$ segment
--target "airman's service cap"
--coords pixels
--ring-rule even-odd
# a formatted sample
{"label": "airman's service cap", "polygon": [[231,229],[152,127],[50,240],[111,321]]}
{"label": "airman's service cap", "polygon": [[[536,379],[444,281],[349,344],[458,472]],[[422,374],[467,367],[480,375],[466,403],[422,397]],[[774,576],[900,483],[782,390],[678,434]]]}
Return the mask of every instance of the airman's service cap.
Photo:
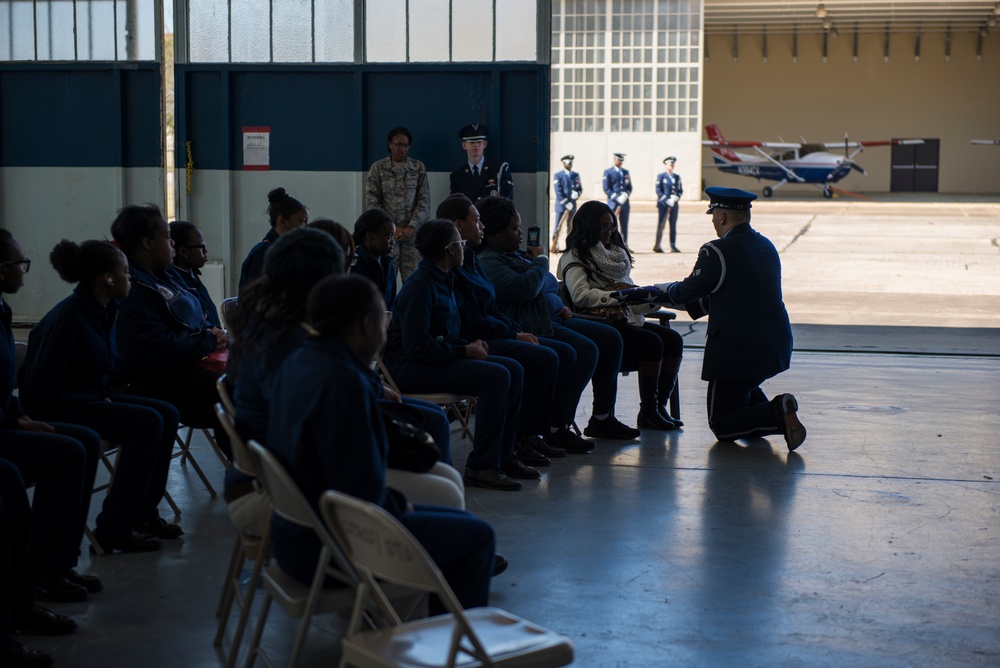
{"label": "airman's service cap", "polygon": [[705,191],[710,200],[709,208],[706,213],[711,214],[714,209],[718,208],[732,210],[749,210],[751,207],[751,201],[758,199],[756,194],[740,189],[725,187],[709,187]]}
{"label": "airman's service cap", "polygon": [[473,141],[488,140],[488,128],[482,123],[465,125],[459,132],[460,138],[464,141]]}
{"label": "airman's service cap", "polygon": [[624,160],[624,159],[626,155],[625,153],[613,153],[614,158],[618,159],[619,160]]}
{"label": "airman's service cap", "polygon": [[561,161],[566,162],[568,161],[571,162],[575,159],[575,156],[571,154],[566,154],[568,155],[564,155],[561,159]]}
{"label": "airman's service cap", "polygon": [[675,156],[668,156],[663,160],[663,164],[672,163],[676,163],[676,159],[677,160]]}

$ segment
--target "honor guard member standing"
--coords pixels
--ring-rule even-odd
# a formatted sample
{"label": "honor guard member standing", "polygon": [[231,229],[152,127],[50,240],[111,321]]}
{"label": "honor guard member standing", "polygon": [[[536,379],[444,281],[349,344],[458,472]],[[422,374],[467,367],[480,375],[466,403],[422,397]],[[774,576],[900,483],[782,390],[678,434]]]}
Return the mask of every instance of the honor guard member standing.
{"label": "honor guard member standing", "polygon": [[676,226],[678,215],[678,201],[683,192],[680,175],[674,174],[674,169],[676,160],[675,156],[669,156],[662,161],[666,166],[666,171],[658,175],[656,185],[658,216],[658,221],[655,244],[653,250],[658,253],[663,253],[661,242],[665,225],[669,220],[669,240],[671,252],[676,253],[681,252],[676,246]]}
{"label": "honor guard member standing", "polygon": [[682,281],[629,290],[620,297],[629,302],[651,301],[662,304],[683,305],[694,319],[709,315],[702,378],[708,382],[707,409],[710,428],[720,441],[782,434],[790,451],[805,442],[806,430],[796,415],[798,405],[792,394],[779,394],[769,401],[759,386],[765,381],[788,369],[792,351],[792,332],[782,297],[780,260],[774,245],[750,226],[751,201],[757,198],[753,193],[733,188],[711,187],[705,190],[710,199],[709,213],[719,239],[702,245],[693,272]]}
{"label": "honor guard member standing", "polygon": [[577,201],[582,193],[582,184],[579,174],[572,170],[574,156],[570,154],[562,157],[563,170],[557,173],[554,177],[553,183],[556,202],[555,207],[555,216],[556,222],[553,232],[550,251],[555,254],[558,250],[558,238],[561,227],[565,222],[567,236],[572,229],[572,218],[577,208]]}
{"label": "honor guard member standing", "polygon": [[459,133],[462,143],[462,148],[467,152],[467,163],[450,174],[450,186],[452,194],[459,193],[465,194],[473,202],[489,196],[497,196],[513,199],[513,183],[509,164],[485,159],[484,152],[488,142],[488,128],[482,124],[471,124],[463,127]]}
{"label": "honor guard member standing", "polygon": [[628,170],[623,168],[622,164],[625,157],[625,153],[613,153],[614,165],[605,171],[603,177],[603,189],[607,196],[607,204],[615,214],[619,221],[621,235],[627,246],[628,238],[628,224],[630,207],[629,198],[632,191],[632,184]]}
{"label": "honor guard member standing", "polygon": [[368,174],[365,199],[365,210],[381,209],[389,213],[395,223],[394,244],[392,256],[404,282],[415,269],[420,259],[413,242],[416,229],[430,218],[430,192],[425,165],[420,161],[408,156],[413,141],[411,132],[406,127],[397,127],[390,130],[387,137],[388,156],[373,163]]}

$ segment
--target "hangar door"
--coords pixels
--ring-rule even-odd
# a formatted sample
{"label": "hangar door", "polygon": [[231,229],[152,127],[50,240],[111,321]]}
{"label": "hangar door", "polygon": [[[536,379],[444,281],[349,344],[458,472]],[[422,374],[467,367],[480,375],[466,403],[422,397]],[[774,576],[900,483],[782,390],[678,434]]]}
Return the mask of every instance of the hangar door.
{"label": "hangar door", "polygon": [[891,192],[938,192],[940,139],[923,139],[924,143],[916,145],[893,145],[891,154],[892,168],[890,188]]}
{"label": "hangar door", "polygon": [[59,279],[47,260],[51,248],[63,238],[78,240],[107,237],[116,211],[127,202],[151,202],[163,205],[160,49],[163,19],[158,2],[141,1],[0,0],[0,224],[11,231],[35,262],[22,290],[9,299],[17,320],[35,321],[69,292],[69,286]]}

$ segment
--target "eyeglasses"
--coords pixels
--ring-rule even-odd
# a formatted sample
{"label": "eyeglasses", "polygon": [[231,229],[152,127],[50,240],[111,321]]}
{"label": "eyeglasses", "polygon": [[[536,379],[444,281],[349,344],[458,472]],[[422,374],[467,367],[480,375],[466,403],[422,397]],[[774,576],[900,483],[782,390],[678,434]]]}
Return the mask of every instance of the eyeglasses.
{"label": "eyeglasses", "polygon": [[194,249],[199,249],[203,251],[207,252],[207,243],[204,243],[196,245],[182,245],[181,248]]}
{"label": "eyeglasses", "polygon": [[608,224],[600,224],[599,226],[599,230],[604,231],[614,230],[616,226],[613,222]]}
{"label": "eyeglasses", "polygon": [[446,249],[449,249],[452,245],[459,244],[461,248],[465,248],[467,244],[467,241],[463,239],[455,241],[453,241],[446,245]]}
{"label": "eyeglasses", "polygon": [[406,149],[410,148],[411,144],[407,143],[399,143],[394,142],[390,143],[390,145],[395,148],[402,149]]}
{"label": "eyeglasses", "polygon": [[4,262],[0,263],[0,266],[19,266],[24,274],[26,274],[30,271],[31,260],[27,258],[22,258],[21,260],[9,261]]}

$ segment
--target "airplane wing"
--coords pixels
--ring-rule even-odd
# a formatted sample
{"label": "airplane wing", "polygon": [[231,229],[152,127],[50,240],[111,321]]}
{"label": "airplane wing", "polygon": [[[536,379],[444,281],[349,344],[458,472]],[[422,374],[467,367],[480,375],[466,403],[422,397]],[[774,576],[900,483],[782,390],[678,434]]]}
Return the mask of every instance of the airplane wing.
{"label": "airplane wing", "polygon": [[852,141],[830,142],[824,143],[823,146],[828,149],[860,148],[876,146],[899,145],[922,145],[925,141],[921,139],[902,139],[900,140],[864,141]]}
{"label": "airplane wing", "polygon": [[986,140],[974,139],[969,142],[975,145],[1000,145],[1000,140]]}
{"label": "airplane wing", "polygon": [[757,142],[735,141],[723,141],[703,140],[701,145],[706,146],[741,148],[761,148],[780,149],[784,150],[800,148],[802,145],[798,143],[774,142]]}

